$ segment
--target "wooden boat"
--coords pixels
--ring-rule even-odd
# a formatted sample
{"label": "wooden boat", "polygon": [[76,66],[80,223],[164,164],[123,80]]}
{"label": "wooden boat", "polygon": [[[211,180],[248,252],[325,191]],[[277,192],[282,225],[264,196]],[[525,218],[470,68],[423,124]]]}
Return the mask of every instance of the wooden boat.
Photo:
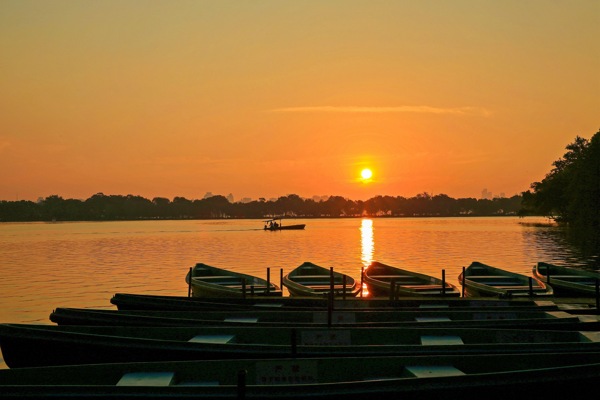
{"label": "wooden boat", "polygon": [[428,275],[394,267],[375,261],[374,261],[363,271],[363,280],[367,287],[370,294],[374,296],[388,296],[394,298],[398,296],[402,297],[409,296],[427,296],[460,297],[461,293],[457,287],[441,279]]}
{"label": "wooden boat", "polygon": [[214,326],[279,327],[417,327],[486,327],[511,328],[591,330],[600,329],[600,315],[575,315],[562,311],[541,311],[529,310],[525,311],[469,310],[465,311],[445,310],[397,311],[396,312],[376,311],[347,311],[343,310],[327,311],[254,311],[222,312],[200,311],[127,311],[95,309],[57,308],[50,314],[50,320],[59,325],[97,325],[120,326]]}
{"label": "wooden boat", "polygon": [[533,269],[533,275],[538,279],[552,286],[556,294],[593,297],[598,296],[598,287],[600,280],[600,273],[542,262],[538,262]]}
{"label": "wooden boat", "polygon": [[150,361],[171,361],[246,358],[327,357],[343,357],[407,355],[471,354],[561,352],[600,352],[600,332],[507,329],[417,328],[278,328],[177,327],[163,328],[158,327],[80,326],[67,326],[20,324],[0,324],[0,343],[5,363],[11,368],[58,365]]}
{"label": "wooden boat", "polygon": [[469,309],[492,308],[496,310],[522,309],[531,308],[548,311],[558,310],[562,307],[550,300],[542,300],[525,298],[515,299],[497,299],[488,297],[477,299],[467,297],[425,298],[405,298],[394,300],[384,298],[378,299],[353,297],[331,301],[321,298],[282,297],[272,298],[205,298],[124,293],[116,293],[109,301],[120,310],[169,310],[173,311],[232,310],[263,310],[267,309],[284,310],[325,310],[330,307],[335,310],[408,310],[431,309]]}
{"label": "wooden boat", "polygon": [[494,267],[478,262],[472,262],[459,276],[459,280],[462,284],[467,296],[493,296],[503,298],[512,298],[522,296],[549,296],[553,295],[553,290],[551,286],[535,278]]}
{"label": "wooden boat", "polygon": [[307,224],[301,224],[283,225],[282,218],[275,218],[265,221],[264,230],[268,231],[291,230],[303,230]]}
{"label": "wooden boat", "polygon": [[330,295],[333,291],[334,297],[356,297],[360,291],[360,283],[350,276],[339,272],[333,271],[333,268],[327,268],[308,262],[304,262],[283,277],[282,285],[287,288],[291,296],[295,296],[320,297]]}
{"label": "wooden boat", "polygon": [[526,399],[569,398],[587,388],[593,390],[600,375],[600,353],[564,353],[469,355],[373,357],[257,359],[185,361],[139,363],[121,363],[10,369],[0,370],[0,390],[3,399],[35,398],[124,399],[142,398],[147,399],[273,399],[363,400],[367,398],[425,400],[446,398],[477,399],[504,399],[521,395]]}
{"label": "wooden boat", "polygon": [[211,266],[202,263],[198,263],[188,272],[185,279],[187,283],[191,288],[191,292],[194,297],[239,297],[262,296],[282,296],[281,288],[270,282],[269,275],[269,269],[267,269],[267,280],[258,277]]}

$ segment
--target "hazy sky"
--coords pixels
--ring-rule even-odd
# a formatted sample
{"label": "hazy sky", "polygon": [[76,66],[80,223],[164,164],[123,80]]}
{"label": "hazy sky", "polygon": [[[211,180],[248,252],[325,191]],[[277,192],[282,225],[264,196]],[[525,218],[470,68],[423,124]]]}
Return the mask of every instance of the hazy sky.
{"label": "hazy sky", "polygon": [[[386,1],[368,0],[260,1],[2,0],[0,4],[0,200],[35,199],[55,194],[67,198],[85,199],[96,193],[198,199],[208,193],[246,197],[338,195],[359,201],[378,195],[411,196],[424,192],[460,197],[480,197],[482,189],[511,196],[528,189],[532,182],[541,180],[577,135],[588,138],[600,129],[600,0],[539,1],[521,0]],[[374,174],[369,182],[360,182],[360,170],[369,166]]]}

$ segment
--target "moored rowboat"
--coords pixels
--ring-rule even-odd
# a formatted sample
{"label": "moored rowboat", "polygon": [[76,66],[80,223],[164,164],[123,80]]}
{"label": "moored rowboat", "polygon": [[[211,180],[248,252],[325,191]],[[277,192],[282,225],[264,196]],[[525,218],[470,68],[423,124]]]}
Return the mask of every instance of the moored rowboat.
{"label": "moored rowboat", "polygon": [[363,271],[363,278],[370,294],[374,296],[390,296],[394,298],[397,296],[426,296],[459,297],[460,295],[458,288],[442,279],[413,271],[399,268],[384,264],[380,262],[374,261]]}
{"label": "moored rowboat", "polygon": [[343,357],[407,355],[474,354],[561,352],[587,352],[600,351],[600,332],[554,331],[549,330],[432,328],[300,328],[206,327],[170,327],[68,326],[22,324],[0,324],[0,344],[5,362],[11,368],[58,365],[125,362],[247,358],[326,357]]}
{"label": "moored rowboat", "polygon": [[284,276],[282,284],[287,288],[291,296],[323,297],[332,293],[337,297],[356,297],[360,291],[360,285],[355,279],[348,275],[333,271],[333,268],[326,268],[309,262],[305,262]]}
{"label": "moored rowboat", "polygon": [[600,273],[542,262],[538,262],[533,269],[533,275],[538,279],[552,286],[556,294],[565,295],[583,296],[594,297],[598,296],[598,284],[600,280]]}
{"label": "moored rowboat", "polygon": [[551,286],[543,282],[538,279],[491,266],[475,261],[470,264],[459,276],[459,280],[462,284],[467,296],[493,296],[503,298],[510,298],[526,296],[549,296],[553,295],[553,290]]}
{"label": "moored rowboat", "polygon": [[50,314],[50,320],[60,325],[100,325],[123,326],[235,326],[278,327],[325,327],[329,326],[354,327],[487,327],[550,329],[594,330],[599,328],[600,316],[592,315],[573,315],[563,311],[516,311],[510,310],[498,311],[493,309],[460,311],[448,310],[396,311],[392,312],[380,311],[254,311],[222,312],[200,311],[184,311],[180,312],[162,311],[127,311],[92,309],[57,308]]}
{"label": "moored rowboat", "polygon": [[371,357],[264,359],[105,364],[12,369],[0,370],[0,390],[3,399],[35,398],[128,399],[138,398],[151,399],[167,398],[172,399],[200,398],[205,399],[330,399],[363,400],[367,398],[390,399],[413,399],[468,398],[503,399],[520,394],[529,399],[557,398],[570,396],[586,387],[593,388],[600,374],[600,353],[562,353],[524,354],[487,355]]}
{"label": "moored rowboat", "polygon": [[[185,278],[189,286],[194,297],[207,297],[211,298],[220,297],[238,297],[261,296],[282,296],[280,288],[270,282],[270,278],[266,280],[258,277],[208,265],[202,263],[198,263],[188,272]],[[269,276],[269,269],[267,273]]]}
{"label": "moored rowboat", "polygon": [[300,297],[254,298],[205,298],[124,293],[116,293],[109,301],[120,310],[169,310],[173,311],[232,310],[272,309],[277,310],[325,310],[329,307],[336,310],[395,310],[440,309],[469,309],[492,308],[496,310],[533,308],[540,310],[557,310],[560,306],[549,300],[534,300],[526,298],[515,299],[473,298],[466,297],[426,298],[405,298],[393,300],[386,298],[355,298],[337,299],[331,303],[329,299]]}

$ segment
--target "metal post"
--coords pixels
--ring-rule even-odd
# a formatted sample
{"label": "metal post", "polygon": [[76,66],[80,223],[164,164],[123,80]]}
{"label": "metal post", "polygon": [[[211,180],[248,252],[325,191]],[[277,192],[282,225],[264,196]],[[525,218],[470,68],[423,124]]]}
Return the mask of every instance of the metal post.
{"label": "metal post", "polygon": [[295,357],[297,353],[297,333],[296,329],[292,329],[291,332],[291,352],[293,357]]}
{"label": "metal post", "polygon": [[192,287],[192,271],[193,271],[192,267],[190,267],[189,274],[188,292],[188,297],[191,297]]}
{"label": "metal post", "polygon": [[462,280],[461,284],[462,288],[461,290],[462,292],[461,297],[465,297],[465,268],[463,265],[462,270]]}
{"label": "metal post", "polygon": [[238,370],[237,389],[237,399],[241,400],[245,398],[246,386],[246,381],[247,371],[245,370],[240,370],[239,372]]}
{"label": "metal post", "polygon": [[393,278],[390,282],[390,289],[389,296],[389,300],[392,301],[394,300],[395,285],[395,281]]}
{"label": "metal post", "polygon": [[267,267],[267,283],[266,294],[268,295],[270,292],[270,267]]}
{"label": "metal post", "polygon": [[446,270],[442,269],[442,295],[445,296],[446,290],[445,275],[445,271]]}
{"label": "metal post", "polygon": [[600,281],[597,277],[596,280],[595,284],[596,298],[596,311],[597,315],[599,313],[600,305],[600,288],[599,281]]}
{"label": "metal post", "polygon": [[529,282],[529,295],[532,296],[533,296],[533,281],[532,277],[530,277],[528,278]]}
{"label": "metal post", "polygon": [[364,275],[364,267],[361,267],[361,272],[360,289],[360,296],[362,299],[363,295],[363,291]]}
{"label": "metal post", "polygon": [[346,280],[347,278],[345,274],[342,277],[343,286],[342,284],[343,289],[342,296],[342,300],[345,300],[346,296],[346,284],[347,284]]}
{"label": "metal post", "polygon": [[242,278],[242,298],[246,299],[246,279],[244,278]]}
{"label": "metal post", "polygon": [[283,291],[283,268],[280,268],[280,287]]}
{"label": "metal post", "polygon": [[333,267],[330,267],[330,291],[333,297],[334,289],[334,272]]}

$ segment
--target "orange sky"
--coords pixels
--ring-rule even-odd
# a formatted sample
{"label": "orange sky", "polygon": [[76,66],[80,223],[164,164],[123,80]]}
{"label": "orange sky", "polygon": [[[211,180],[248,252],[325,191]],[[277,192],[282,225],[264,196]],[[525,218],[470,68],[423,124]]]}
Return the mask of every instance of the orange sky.
{"label": "orange sky", "polygon": [[[334,194],[362,201],[377,195],[412,196],[424,192],[460,197],[480,197],[483,189],[509,197],[528,189],[531,182],[541,180],[577,135],[590,138],[600,127],[600,2],[596,0],[552,1],[505,0],[407,1],[136,1],[120,0],[86,1],[2,0],[0,10],[0,200],[35,199],[55,194],[67,198],[87,198],[96,193],[198,199],[208,192],[242,198],[277,197],[293,193],[305,197]],[[371,183],[359,182],[362,167],[373,169]]]}

